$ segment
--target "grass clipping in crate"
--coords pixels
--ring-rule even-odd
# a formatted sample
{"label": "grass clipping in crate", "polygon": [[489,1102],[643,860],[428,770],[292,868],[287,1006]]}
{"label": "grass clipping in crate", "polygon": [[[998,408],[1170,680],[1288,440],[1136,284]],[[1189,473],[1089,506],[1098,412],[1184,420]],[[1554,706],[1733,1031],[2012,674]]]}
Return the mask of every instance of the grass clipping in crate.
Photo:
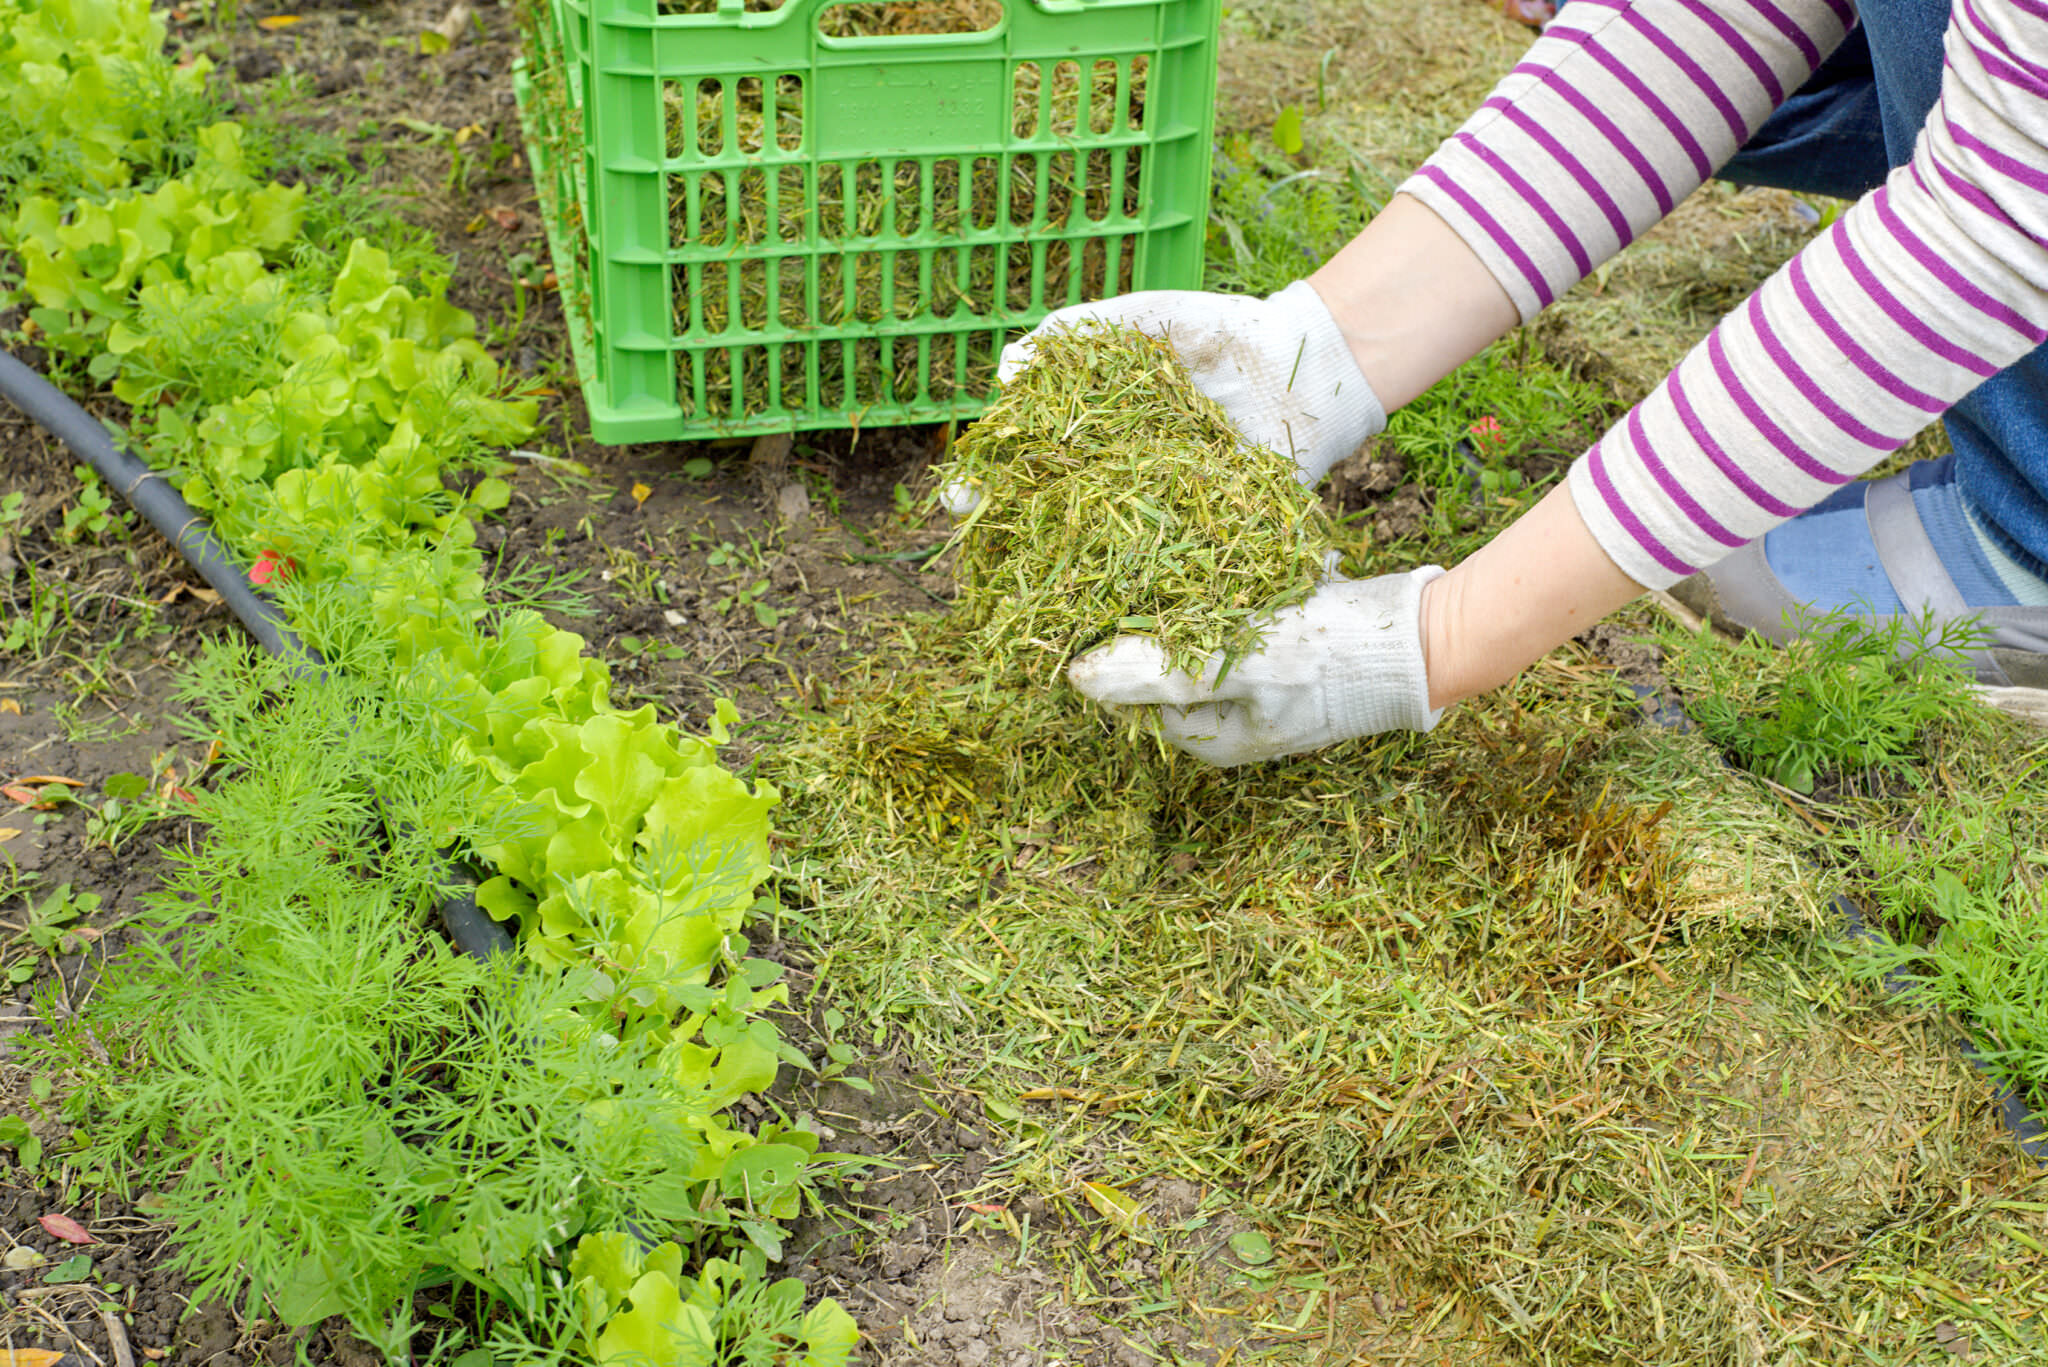
{"label": "grass clipping in crate", "polygon": [[1301,485],[1292,459],[1266,448],[1247,446],[1216,402],[1198,389],[1169,343],[1128,328],[1091,324],[1038,337],[1034,362],[1005,385],[997,402],[961,439],[939,477],[975,486],[981,501],[958,531],[960,601],[990,664],[1047,683],[1074,657],[1124,631],[1155,636],[1175,666],[1197,672],[1219,650],[1230,660],[1256,647],[1263,613],[1305,599],[1321,581],[1335,534],[1314,493]]}

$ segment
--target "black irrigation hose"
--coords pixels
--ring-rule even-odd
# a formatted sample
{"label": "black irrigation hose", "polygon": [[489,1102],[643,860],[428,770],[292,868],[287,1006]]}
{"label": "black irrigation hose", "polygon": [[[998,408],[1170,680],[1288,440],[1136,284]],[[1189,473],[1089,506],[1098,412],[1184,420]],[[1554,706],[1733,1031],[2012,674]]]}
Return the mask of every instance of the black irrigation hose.
{"label": "black irrigation hose", "polygon": [[[78,455],[160,533],[171,542],[268,652],[294,663],[295,672],[316,677],[324,673],[324,662],[286,623],[276,606],[253,589],[246,570],[236,563],[203,520],[161,474],[112,439],[102,424],[13,354],[0,349],[0,395]],[[508,932],[475,904],[475,876],[452,860],[443,871],[443,882],[455,888],[441,905],[441,919],[453,943],[464,953],[481,960],[513,950]]]}
{"label": "black irrigation hose", "polygon": [[[2034,1114],[2009,1083],[1994,1079],[1994,1097],[2000,1106],[2001,1117],[2023,1152],[2043,1165],[2048,1165],[2048,1114]],[[1698,728],[1680,704],[1651,687],[1630,683],[1647,722],[1669,731],[1690,732]],[[1844,939],[1854,942],[1881,939],[1881,933],[1872,926],[1866,908],[1847,895],[1837,893],[1832,904],[1844,922]],[[1958,1041],[1963,1058],[1977,1071],[1990,1077],[1991,1071],[1975,1041],[1965,1032]],[[1895,970],[1887,971],[1882,984],[1893,995],[1904,996],[1914,988],[1910,979]]]}

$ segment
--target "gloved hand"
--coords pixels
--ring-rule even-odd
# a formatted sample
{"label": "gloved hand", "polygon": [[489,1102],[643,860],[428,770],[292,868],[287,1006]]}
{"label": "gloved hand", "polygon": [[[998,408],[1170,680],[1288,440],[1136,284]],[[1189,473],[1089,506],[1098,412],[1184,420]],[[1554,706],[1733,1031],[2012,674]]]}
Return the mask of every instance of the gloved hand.
{"label": "gloved hand", "polygon": [[1302,604],[1272,612],[1259,650],[1236,660],[1222,678],[1222,656],[1211,658],[1200,677],[1167,670],[1163,650],[1150,638],[1126,635],[1075,660],[1068,667],[1068,680],[1086,697],[1115,707],[1159,704],[1162,733],[1178,749],[1223,767],[1310,751],[1350,738],[1396,729],[1431,730],[1442,713],[1430,708],[1421,637],[1422,588],[1444,572],[1431,565],[1408,573],[1327,583]]}
{"label": "gloved hand", "polygon": [[[1001,353],[997,377],[1005,384],[1030,362],[1034,338],[1043,332],[1091,319],[1123,325],[1169,339],[1199,388],[1219,403],[1246,441],[1293,456],[1303,483],[1310,486],[1387,425],[1384,409],[1359,369],[1327,306],[1307,281],[1298,281],[1266,299],[1190,291],[1147,291],[1058,309]],[[939,500],[957,518],[970,514],[978,502],[978,490],[963,482],[942,488]]]}
{"label": "gloved hand", "polygon": [[1029,334],[1003,348],[997,377],[1005,383],[1030,362],[1033,340],[1039,333],[1090,319],[1115,323],[1169,339],[1199,388],[1216,400],[1247,441],[1293,456],[1305,485],[1312,485],[1387,425],[1383,407],[1358,367],[1329,309],[1307,281],[1298,281],[1266,299],[1190,291],[1148,291],[1054,310]]}

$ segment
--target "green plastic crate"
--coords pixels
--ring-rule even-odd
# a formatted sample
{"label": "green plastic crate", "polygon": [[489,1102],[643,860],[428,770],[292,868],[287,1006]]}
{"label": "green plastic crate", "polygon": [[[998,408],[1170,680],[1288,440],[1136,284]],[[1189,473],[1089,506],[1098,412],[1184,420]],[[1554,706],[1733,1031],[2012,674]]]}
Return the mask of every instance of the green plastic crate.
{"label": "green plastic crate", "polygon": [[1203,274],[1219,0],[1005,0],[987,32],[877,37],[830,37],[846,25],[829,0],[791,0],[772,12],[744,12],[741,0],[718,0],[716,13],[661,13],[655,0],[528,0],[529,53],[516,85],[595,439],[620,443],[971,417],[985,407],[1000,346],[1060,305],[1140,289],[1197,287]]}

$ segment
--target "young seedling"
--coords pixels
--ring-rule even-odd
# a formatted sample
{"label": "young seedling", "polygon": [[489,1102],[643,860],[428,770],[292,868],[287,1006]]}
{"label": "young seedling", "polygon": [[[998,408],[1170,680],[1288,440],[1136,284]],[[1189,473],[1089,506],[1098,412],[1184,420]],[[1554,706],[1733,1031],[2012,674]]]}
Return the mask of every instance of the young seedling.
{"label": "young seedling", "polygon": [[36,957],[43,954],[60,955],[75,953],[92,937],[89,929],[79,924],[99,909],[103,899],[99,893],[82,892],[74,894],[71,883],[57,885],[46,898],[29,906],[28,915],[9,942],[10,946],[28,945],[33,952],[27,956],[15,959],[6,969],[7,981],[17,985],[31,980],[36,974]]}

